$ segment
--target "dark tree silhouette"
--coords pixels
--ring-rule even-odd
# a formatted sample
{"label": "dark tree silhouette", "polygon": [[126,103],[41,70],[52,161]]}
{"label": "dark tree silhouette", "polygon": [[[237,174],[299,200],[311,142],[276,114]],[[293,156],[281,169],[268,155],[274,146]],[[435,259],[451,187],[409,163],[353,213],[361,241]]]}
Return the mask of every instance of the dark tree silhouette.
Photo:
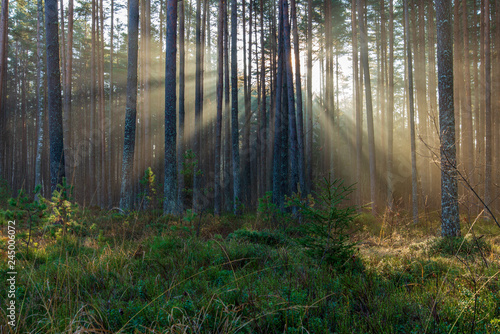
{"label": "dark tree silhouette", "polygon": [[130,209],[132,192],[132,180],[133,176],[135,139],[137,106],[137,73],[138,51],[138,35],[139,5],[138,0],[129,0],[128,21],[128,59],[127,82],[127,95],[126,104],[125,127],[123,152],[122,173],[122,179],[120,201],[120,207],[123,209]]}
{"label": "dark tree silhouette", "polygon": [[62,179],[65,175],[65,165],[63,139],[62,112],[62,105],[61,86],[59,62],[59,47],[58,24],[58,9],[57,0],[45,0],[46,45],[47,61],[47,76],[48,98],[49,124],[50,146],[50,167],[51,191],[55,191],[57,184],[61,183]]}
{"label": "dark tree silhouette", "polygon": [[166,45],[166,52],[165,61],[166,65],[165,80],[165,172],[164,195],[165,196],[164,207],[164,212],[170,214],[177,213],[177,183],[176,144],[176,85],[176,58],[177,14],[177,0],[167,0]]}

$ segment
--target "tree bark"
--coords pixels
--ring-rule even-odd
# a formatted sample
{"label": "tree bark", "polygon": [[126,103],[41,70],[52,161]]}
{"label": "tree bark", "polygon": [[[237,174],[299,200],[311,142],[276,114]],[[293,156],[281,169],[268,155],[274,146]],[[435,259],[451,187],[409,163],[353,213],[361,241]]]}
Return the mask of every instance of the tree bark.
{"label": "tree bark", "polygon": [[137,71],[138,49],[138,35],[139,5],[138,0],[129,0],[128,36],[128,58],[127,81],[127,95],[126,104],[125,127],[123,155],[122,170],[122,178],[120,202],[120,207],[126,210],[130,209],[131,202],[132,178],[133,174],[135,141],[137,97]]}
{"label": "tree bark", "polygon": [[179,15],[179,88],[179,109],[178,142],[177,155],[178,195],[177,204],[179,213],[184,213],[184,175],[180,172],[183,170],[183,166],[185,149],[184,137],[185,125],[185,0],[180,2]]}
{"label": "tree bark", "polygon": [[177,0],[168,0],[166,12],[167,13],[166,32],[166,52],[165,61],[166,65],[165,82],[165,173],[164,194],[165,198],[164,205],[164,212],[167,214],[179,213],[176,204],[178,196],[177,189],[177,183],[176,144],[176,125],[176,58],[177,14]]}
{"label": "tree bark", "polygon": [[238,105],[237,55],[237,0],[231,0],[231,80],[231,127],[232,157],[233,179],[233,208],[234,214],[238,214],[241,197],[240,178],[240,161],[239,154]]}
{"label": "tree bark", "polygon": [[[44,86],[45,79],[43,69],[44,60],[42,48],[43,30],[44,21],[43,16],[43,0],[38,0],[37,3],[37,124],[37,143],[36,150],[35,173],[35,188],[42,185],[42,174],[41,170],[42,164],[42,157],[44,133],[44,119],[43,121],[45,103],[44,99],[45,95]],[[35,200],[39,200],[40,195],[36,192],[35,196]]]}
{"label": "tree bark", "polygon": [[[484,0],[484,55],[485,63],[484,67],[485,79],[485,152],[485,190],[484,201],[486,206],[490,206],[493,197],[492,194],[492,136],[492,125],[491,94],[491,61],[490,38],[490,0]],[[488,219],[492,217],[485,207],[485,215]]]}
{"label": "tree bark", "polygon": [[62,111],[61,82],[60,79],[59,54],[58,21],[57,0],[45,0],[46,47],[47,59],[47,75],[49,123],[50,143],[50,165],[51,187],[51,192],[55,191],[57,184],[61,183],[65,173],[64,143],[63,136]]}
{"label": "tree bark", "polygon": [[450,0],[436,0],[437,45],[439,106],[440,135],[441,141],[441,202],[442,210],[441,214],[442,224],[442,237],[451,237],[460,236],[460,229],[458,203],[458,188],[456,176],[456,158],[454,113],[453,86],[453,54],[451,22],[451,15],[450,11],[451,5]]}

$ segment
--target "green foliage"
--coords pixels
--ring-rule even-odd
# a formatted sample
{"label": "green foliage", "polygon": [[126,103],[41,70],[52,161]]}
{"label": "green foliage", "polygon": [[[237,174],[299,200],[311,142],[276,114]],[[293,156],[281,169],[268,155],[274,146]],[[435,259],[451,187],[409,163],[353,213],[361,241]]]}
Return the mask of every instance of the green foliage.
{"label": "green foliage", "polygon": [[[61,233],[65,234],[67,232],[80,234],[85,233],[87,229],[79,218],[81,216],[78,204],[74,202],[73,195],[73,186],[68,184],[65,177],[63,178],[62,183],[58,185],[54,191],[50,200],[43,199],[47,206],[48,217],[47,221],[49,225],[45,226],[50,230],[52,235],[58,235]],[[57,227],[59,224],[60,228]]]}
{"label": "green foliage", "polygon": [[152,170],[149,166],[144,173],[144,175],[140,181],[140,182],[144,190],[139,194],[140,198],[144,201],[142,206],[146,209],[157,209],[159,206],[158,192],[158,188],[156,180],[156,176]]}
{"label": "green foliage", "polygon": [[356,208],[352,206],[342,207],[341,205],[353,191],[352,185],[347,187],[343,185],[343,181],[337,180],[331,181],[330,178],[324,178],[322,183],[317,186],[319,190],[315,195],[315,199],[309,198],[305,200],[299,194],[295,194],[292,198],[288,199],[287,205],[298,207],[303,218],[302,226],[299,229],[302,235],[297,239],[298,243],[306,249],[307,254],[323,262],[323,261],[331,265],[342,266],[354,257],[355,251],[355,244],[351,242],[348,234],[348,230],[355,216]]}
{"label": "green foliage", "polygon": [[199,166],[198,160],[194,151],[190,149],[184,153],[184,160],[182,164],[182,168],[180,174],[184,176],[184,189],[182,189],[182,193],[184,194],[185,198],[184,207],[192,207],[193,186],[194,178],[194,174],[199,175],[203,174]]}
{"label": "green foliage", "polygon": [[258,199],[257,214],[258,218],[262,224],[264,228],[273,229],[278,227],[279,228],[285,229],[289,226],[291,222],[291,218],[289,214],[281,210],[277,205],[272,202],[272,190],[265,193],[264,197]]}
{"label": "green foliage", "polygon": [[432,241],[428,247],[428,251],[429,255],[433,255],[454,256],[456,255],[468,257],[476,255],[480,256],[481,255],[489,254],[491,251],[491,245],[481,238],[469,237],[453,237],[449,238],[437,238]]}
{"label": "green foliage", "polygon": [[11,191],[10,191],[8,183],[5,179],[1,178],[0,179],[0,208],[5,207],[8,205],[8,199],[9,201]]}
{"label": "green foliage", "polygon": [[241,229],[232,233],[228,236],[228,240],[237,240],[244,241],[252,243],[265,245],[273,247],[286,245],[290,244],[290,240],[286,236],[281,233],[267,230],[259,231],[250,231],[245,229]]}

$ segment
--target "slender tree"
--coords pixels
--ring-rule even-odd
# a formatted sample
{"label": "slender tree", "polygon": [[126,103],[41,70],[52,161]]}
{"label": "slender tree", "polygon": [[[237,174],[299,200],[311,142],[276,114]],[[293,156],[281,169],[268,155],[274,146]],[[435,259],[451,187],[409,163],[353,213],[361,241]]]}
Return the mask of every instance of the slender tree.
{"label": "slender tree", "polygon": [[[8,11],[9,0],[2,0],[1,6],[0,23],[0,128],[2,135],[2,137],[5,136],[6,131],[5,126],[6,115],[5,104],[6,96],[5,92],[6,88],[5,86],[7,69],[7,59],[8,37]],[[3,145],[0,149],[0,176],[3,176],[4,171],[3,170],[5,155],[6,151]]]}
{"label": "slender tree", "polygon": [[[485,62],[484,66],[485,84],[485,161],[485,190],[484,201],[487,207],[491,204],[493,196],[492,195],[492,138],[492,122],[491,85],[491,61],[490,38],[490,0],[484,0],[484,56]],[[485,207],[486,217],[491,217],[489,210]]]}
{"label": "slender tree", "polygon": [[126,110],[122,170],[122,179],[120,201],[120,207],[123,209],[130,209],[132,199],[131,195],[134,165],[134,157],[137,104],[137,72],[138,50],[138,33],[139,11],[139,5],[138,0],[129,0],[128,17],[128,57]]}
{"label": "slender tree", "polygon": [[177,212],[177,206],[176,204],[178,196],[177,191],[177,183],[176,144],[176,58],[177,14],[177,0],[167,0],[166,44],[166,52],[165,61],[166,65],[165,80],[165,174],[164,193],[165,197],[164,206],[164,212],[168,214],[172,214]]}
{"label": "slender tree", "polygon": [[393,151],[394,153],[393,144],[393,140],[394,98],[394,15],[393,2],[390,0],[389,16],[389,63],[388,61],[389,68],[388,73],[389,77],[388,88],[389,89],[388,94],[387,123],[387,130],[388,134],[387,141],[387,204],[389,209],[393,210]]}
{"label": "slender tree", "polygon": [[238,119],[238,88],[237,65],[237,0],[231,0],[231,132],[232,154],[233,182],[233,210],[236,215],[239,211],[239,202],[241,199],[240,176],[239,140]]}
{"label": "slender tree", "polygon": [[[42,174],[41,170],[42,164],[42,156],[44,133],[44,124],[43,120],[45,101],[44,97],[45,93],[44,88],[44,74],[43,70],[44,60],[42,47],[44,18],[43,20],[43,0],[38,0],[37,3],[37,137],[35,169],[35,187],[42,184]],[[39,196],[37,193],[35,200],[39,200]]]}
{"label": "slender tree", "polygon": [[[416,149],[415,137],[414,106],[413,83],[413,64],[411,44],[410,34],[406,33],[407,59],[408,76],[409,94],[409,116],[410,138],[411,154],[412,176],[412,204],[413,222],[418,224],[418,204],[417,181]],[[409,33],[409,19],[408,0],[404,0],[404,10],[406,30]]]}
{"label": "slender tree", "polygon": [[47,68],[47,77],[49,122],[50,144],[50,165],[51,191],[55,191],[57,184],[61,183],[62,179],[65,175],[65,164],[63,144],[62,108],[61,85],[59,63],[59,49],[58,26],[58,9],[57,0],[45,0],[45,9]]}
{"label": "slender tree", "polygon": [[[222,121],[223,93],[223,59],[224,54],[223,50],[224,28],[223,15],[219,15],[218,20],[217,52],[217,88],[216,92],[217,96],[216,127],[215,156],[215,161],[214,190],[214,213],[220,216],[222,203],[221,198],[221,186],[220,182],[221,164],[221,143]],[[223,13],[225,4],[225,0],[219,0],[219,13]]]}
{"label": "slender tree", "polygon": [[286,148],[286,144],[283,142],[284,134],[287,130],[284,125],[284,107],[282,103],[282,96],[284,83],[283,66],[284,51],[283,44],[283,23],[282,4],[283,0],[279,0],[279,28],[278,39],[279,37],[278,48],[278,59],[276,79],[275,116],[274,123],[275,127],[274,136],[273,163],[273,174],[272,178],[273,188],[273,203],[281,209],[284,209],[284,202],[283,198],[285,194],[283,190],[282,184],[287,181],[283,180],[284,175],[283,167],[288,165],[285,152]]}
{"label": "slender tree", "polygon": [[[195,86],[195,124],[194,145],[193,145],[195,156],[198,162],[198,166],[200,166],[199,162],[201,161],[201,130],[202,122],[201,118],[202,112],[202,86],[201,81],[202,61],[201,56],[202,52],[201,37],[201,1],[197,1],[196,10],[196,42]],[[193,208],[194,212],[198,212],[202,209],[200,208],[201,194],[201,176],[196,169],[193,176]]]}
{"label": "slender tree", "polygon": [[179,114],[178,137],[177,159],[178,191],[178,201],[177,199],[178,210],[181,214],[184,210],[184,176],[181,172],[183,168],[184,156],[185,149],[184,148],[185,112],[185,38],[185,4],[186,0],[182,0],[180,3],[179,14],[179,84]]}
{"label": "slender tree", "polygon": [[377,187],[376,182],[376,171],[375,146],[374,135],[373,112],[372,102],[371,87],[368,58],[368,45],[367,32],[364,19],[364,7],[362,4],[362,0],[359,0],[358,6],[360,34],[361,54],[361,60],[363,67],[365,87],[367,117],[368,139],[369,159],[370,181],[370,193],[372,205],[372,213],[376,214],[376,191]]}
{"label": "slender tree", "polygon": [[456,158],[454,113],[453,92],[453,54],[451,22],[451,15],[450,11],[451,5],[451,0],[436,0],[437,45],[439,106],[440,135],[441,145],[441,202],[442,210],[441,214],[442,224],[442,237],[451,237],[460,236],[460,229],[458,203],[458,188],[456,176]]}

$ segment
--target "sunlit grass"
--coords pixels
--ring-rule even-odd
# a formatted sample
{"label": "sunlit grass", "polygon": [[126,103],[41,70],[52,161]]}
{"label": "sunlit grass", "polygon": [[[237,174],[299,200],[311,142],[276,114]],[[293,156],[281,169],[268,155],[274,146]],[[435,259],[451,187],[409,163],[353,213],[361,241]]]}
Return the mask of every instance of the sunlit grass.
{"label": "sunlit grass", "polygon": [[[358,241],[359,254],[365,269],[341,271],[312,259],[292,242],[271,243],[269,237],[248,239],[244,233],[229,234],[243,227],[252,229],[263,224],[253,214],[244,217],[224,216],[216,219],[210,215],[202,216],[199,239],[195,237],[198,221],[175,220],[149,214],[135,213],[125,216],[94,212],[86,217],[98,226],[87,236],[71,235],[40,239],[28,252],[19,247],[17,293],[19,322],[16,332],[43,333],[85,332],[90,333],[215,333],[296,333],[361,332],[456,333],[469,332],[473,323],[477,332],[498,333],[500,320],[499,235],[487,222],[480,222],[481,227],[492,233],[482,238],[491,247],[483,253],[487,266],[478,251],[467,256],[429,251],[436,240],[437,221],[429,222],[410,234],[411,227],[404,217],[395,217],[393,221],[364,214],[356,219],[352,238]],[[0,318],[3,323],[6,315],[2,307]],[[2,270],[0,279],[5,280],[6,270]]]}

